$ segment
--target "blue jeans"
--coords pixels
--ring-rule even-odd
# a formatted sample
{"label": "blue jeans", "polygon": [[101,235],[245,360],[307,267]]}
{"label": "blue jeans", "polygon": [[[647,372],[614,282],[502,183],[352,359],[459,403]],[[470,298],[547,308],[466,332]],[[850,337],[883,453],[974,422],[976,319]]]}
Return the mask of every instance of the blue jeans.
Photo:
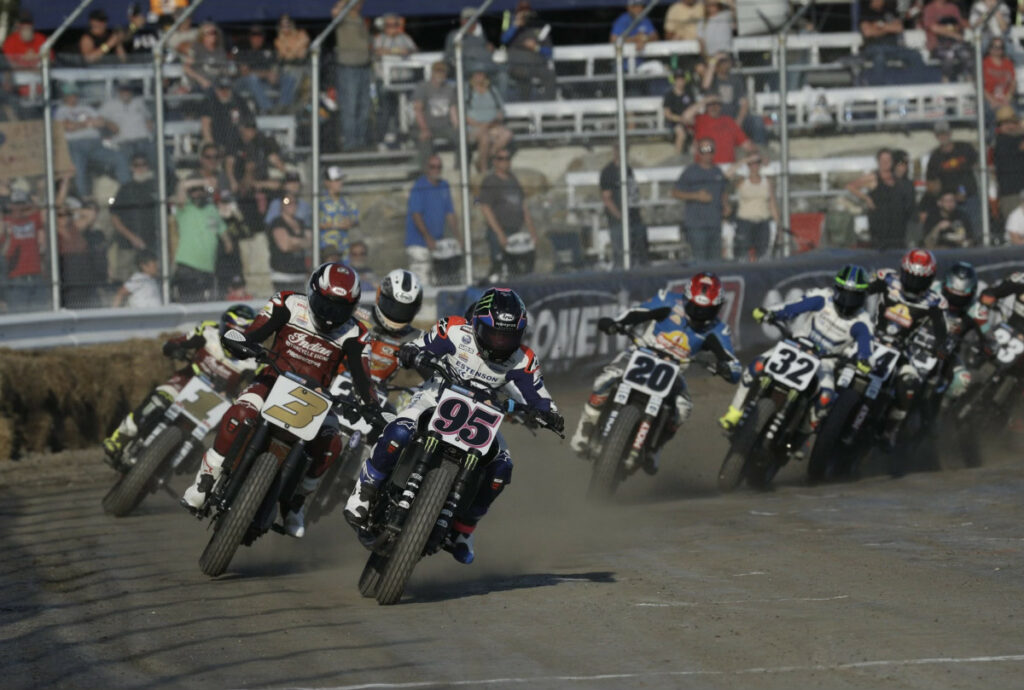
{"label": "blue jeans", "polygon": [[339,112],[344,150],[352,150],[364,147],[368,144],[371,69],[369,65],[355,67],[338,64],[336,68],[338,95],[340,102]]}
{"label": "blue jeans", "polygon": [[685,232],[687,240],[691,248],[693,261],[720,261],[722,254],[722,245],[721,228],[720,224],[716,226],[698,226],[686,228]]}
{"label": "blue jeans", "polygon": [[84,197],[90,196],[92,190],[89,169],[90,164],[101,169],[105,172],[112,171],[118,182],[123,185],[131,179],[130,169],[126,158],[118,151],[103,146],[101,139],[97,138],[67,141],[72,163],[75,169],[76,188],[79,194]]}
{"label": "blue jeans", "polygon": [[[271,100],[268,94],[268,88],[269,84],[255,74],[249,74],[236,79],[236,86],[238,91],[249,94],[256,105],[258,111],[262,113],[270,111],[275,105]],[[280,73],[278,88],[277,106],[289,106],[294,102],[298,85],[298,81],[294,73],[284,69]]]}
{"label": "blue jeans", "polygon": [[767,141],[767,133],[762,116],[748,114],[742,123],[740,123],[744,132],[755,144],[764,145]]}
{"label": "blue jeans", "polygon": [[973,244],[981,245],[982,239],[982,205],[979,197],[975,195],[966,198],[962,203],[958,204],[958,209],[966,215],[971,226],[970,231],[970,239]]}
{"label": "blue jeans", "polygon": [[3,297],[9,313],[42,311],[52,307],[46,285],[42,275],[26,275],[13,278],[7,278],[6,283],[3,287]]}
{"label": "blue jeans", "polygon": [[[646,224],[631,221],[629,232],[630,263],[633,268],[646,265],[649,260],[648,249],[649,249]],[[609,231],[612,248],[612,258],[615,268],[622,268],[624,264],[623,242],[621,221],[610,222]]]}

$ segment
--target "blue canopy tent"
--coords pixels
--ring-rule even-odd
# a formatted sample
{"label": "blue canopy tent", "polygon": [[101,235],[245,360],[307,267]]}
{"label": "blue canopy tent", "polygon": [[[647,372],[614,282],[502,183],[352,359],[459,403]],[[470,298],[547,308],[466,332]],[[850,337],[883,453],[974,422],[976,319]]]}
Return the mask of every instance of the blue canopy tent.
{"label": "blue canopy tent", "polygon": [[[209,0],[196,11],[195,19],[200,21],[208,19],[221,23],[273,22],[285,11],[297,20],[328,20],[334,0],[305,0],[295,3],[278,0]],[[367,0],[363,8],[365,16],[377,16],[391,11],[406,16],[456,16],[463,7],[480,4],[473,0]],[[34,13],[37,27],[44,30],[54,29],[77,5],[80,0],[23,0],[22,5]],[[624,6],[626,0],[531,0],[532,7],[538,11]],[[121,26],[127,22],[126,9],[130,3],[126,0],[96,0],[89,8],[101,8],[106,11],[113,26]],[[513,9],[518,0],[497,0],[491,8],[490,13]],[[75,25],[82,27],[86,26],[87,18],[84,14]],[[147,0],[140,0],[144,7],[148,5]]]}

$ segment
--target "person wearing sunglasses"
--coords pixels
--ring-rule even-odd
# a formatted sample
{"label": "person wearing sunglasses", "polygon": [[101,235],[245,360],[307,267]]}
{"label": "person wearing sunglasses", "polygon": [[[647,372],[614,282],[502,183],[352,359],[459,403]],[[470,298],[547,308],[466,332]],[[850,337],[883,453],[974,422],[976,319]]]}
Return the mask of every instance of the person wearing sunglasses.
{"label": "person wearing sunglasses", "polygon": [[671,196],[685,202],[683,223],[687,241],[690,246],[693,259],[699,261],[717,261],[722,259],[722,221],[730,212],[728,197],[725,193],[728,179],[714,161],[715,145],[711,138],[698,139],[693,163],[685,168],[676,182]]}

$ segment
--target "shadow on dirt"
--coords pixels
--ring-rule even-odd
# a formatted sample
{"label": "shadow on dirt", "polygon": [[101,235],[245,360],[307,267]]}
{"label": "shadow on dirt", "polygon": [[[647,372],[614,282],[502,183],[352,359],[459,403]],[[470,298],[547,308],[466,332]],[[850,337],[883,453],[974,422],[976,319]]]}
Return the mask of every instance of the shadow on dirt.
{"label": "shadow on dirt", "polygon": [[478,580],[424,584],[410,588],[411,598],[406,603],[431,603],[484,595],[501,592],[555,586],[568,583],[582,583],[611,584],[617,582],[614,572],[604,571],[561,574],[551,573],[528,574],[513,576],[489,576]]}

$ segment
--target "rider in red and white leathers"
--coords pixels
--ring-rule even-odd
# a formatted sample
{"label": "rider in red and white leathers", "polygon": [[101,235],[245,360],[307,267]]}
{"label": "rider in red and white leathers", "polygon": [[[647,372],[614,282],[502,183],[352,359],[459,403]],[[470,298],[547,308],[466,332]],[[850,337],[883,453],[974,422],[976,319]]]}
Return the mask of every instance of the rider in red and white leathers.
{"label": "rider in red and white leathers", "polygon": [[[424,357],[442,362],[458,377],[501,390],[518,403],[527,405],[541,411],[546,425],[560,432],[565,425],[544,384],[538,360],[533,351],[520,344],[527,319],[523,302],[513,291],[491,288],[478,299],[471,321],[455,316],[442,319],[427,333],[402,348],[399,356],[404,366],[415,366]],[[358,529],[365,525],[376,489],[390,476],[402,453],[412,440],[421,422],[427,420],[436,403],[441,381],[432,377],[419,389],[410,402],[385,429],[366,462],[362,466],[358,483],[345,507],[345,518]],[[468,563],[473,560],[472,536],[476,525],[511,479],[512,461],[505,439],[499,434],[489,456],[484,458],[482,485],[472,505],[453,522],[458,536],[452,547],[453,556],[461,562]]]}
{"label": "rider in red and white leathers", "polygon": [[[355,389],[366,406],[364,413],[383,426],[376,404],[376,398],[362,356],[366,340],[366,329],[353,315],[360,296],[359,280],[354,270],[342,263],[329,263],[321,266],[311,275],[306,295],[285,291],[276,294],[261,311],[252,326],[245,331],[246,345],[225,339],[225,347],[241,357],[253,357],[260,343],[273,335],[274,340],[270,348],[279,367],[317,382],[326,390],[340,364],[350,371]],[[186,490],[181,503],[192,511],[200,509],[221,472],[225,457],[246,421],[256,419],[278,375],[271,368],[264,368],[238,398],[222,419],[213,447],[207,451],[194,484]],[[342,450],[342,444],[334,424],[326,424],[307,448],[314,460],[285,516],[285,528],[291,536],[301,537],[304,533],[303,499],[315,489],[319,479]]]}

